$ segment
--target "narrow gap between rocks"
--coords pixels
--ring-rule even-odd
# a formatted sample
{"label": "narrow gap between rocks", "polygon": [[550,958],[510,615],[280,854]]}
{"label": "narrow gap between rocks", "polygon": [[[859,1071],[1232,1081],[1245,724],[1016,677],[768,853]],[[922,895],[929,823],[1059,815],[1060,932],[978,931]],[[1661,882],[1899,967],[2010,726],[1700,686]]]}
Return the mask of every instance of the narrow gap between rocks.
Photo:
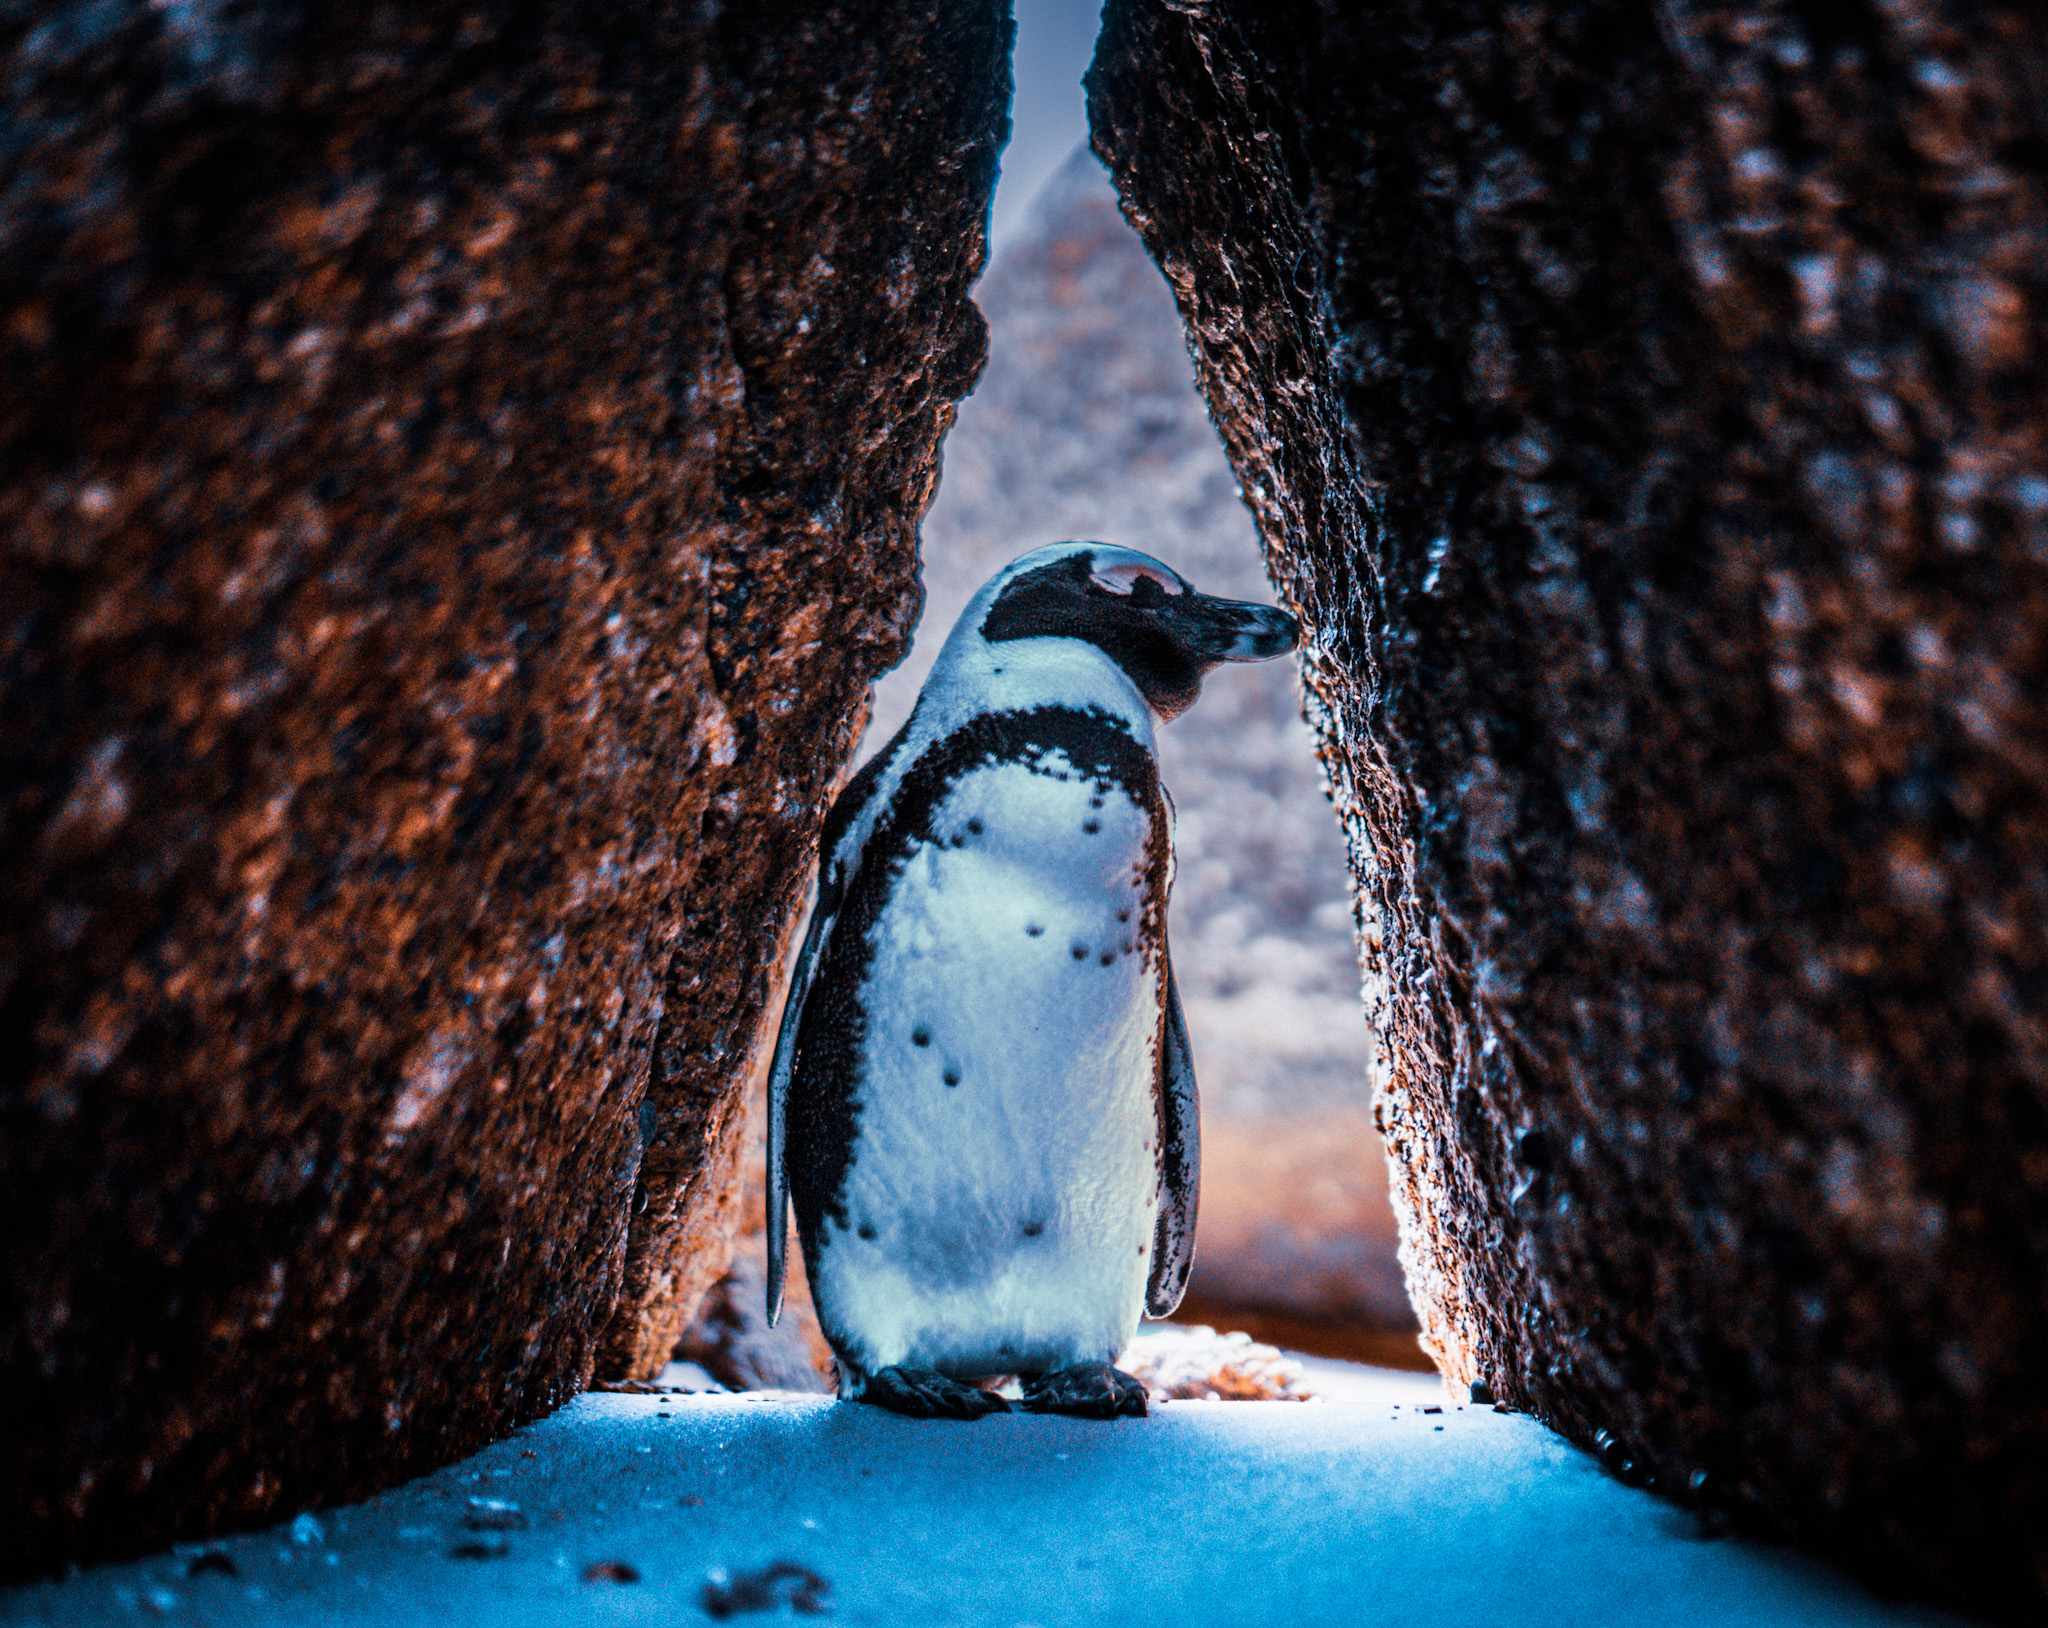
{"label": "narrow gap between rocks", "polygon": [[[1342,836],[1323,787],[1291,660],[1214,671],[1196,708],[1160,732],[1161,771],[1176,804],[1178,867],[1169,932],[1203,1092],[1203,1170],[1196,1270],[1176,1322],[1238,1333],[1295,1352],[1432,1374],[1403,1284],[1383,1146],[1371,1118],[1368,1050]],[[944,442],[942,484],[921,528],[925,604],[911,655],[881,680],[856,764],[878,750],[908,716],[932,662],[969,597],[1004,563],[1028,549],[1063,539],[1100,539],[1157,554],[1209,593],[1270,602],[1257,532],[1198,391],[1171,290],[1121,214],[1109,177],[1089,150],[1080,77],[1095,42],[1096,8],[1084,0],[1020,6],[1013,134],[992,208],[990,264],[974,293],[991,329],[988,366]],[[732,1272],[714,1288],[676,1354],[721,1383],[747,1388],[824,1389],[832,1370],[791,1244],[792,1296],[783,1327],[766,1330],[759,1311],[765,1262],[757,1102],[742,1234]],[[1176,1336],[1144,1336],[1140,1353]]]}

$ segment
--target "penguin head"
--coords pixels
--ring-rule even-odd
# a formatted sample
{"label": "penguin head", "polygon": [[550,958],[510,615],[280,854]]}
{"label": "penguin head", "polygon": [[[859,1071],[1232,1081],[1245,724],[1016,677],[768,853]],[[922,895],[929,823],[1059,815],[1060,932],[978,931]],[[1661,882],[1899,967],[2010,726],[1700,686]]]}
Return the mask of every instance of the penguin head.
{"label": "penguin head", "polygon": [[1143,553],[1097,542],[1070,542],[1034,551],[1013,562],[991,586],[993,594],[978,631],[988,644],[1042,637],[1078,639],[1096,645],[1118,664],[1161,720],[1172,720],[1190,707],[1199,696],[1203,673],[1220,662],[1265,660],[1294,649],[1299,632],[1296,620],[1279,608],[1204,596],[1163,563]]}

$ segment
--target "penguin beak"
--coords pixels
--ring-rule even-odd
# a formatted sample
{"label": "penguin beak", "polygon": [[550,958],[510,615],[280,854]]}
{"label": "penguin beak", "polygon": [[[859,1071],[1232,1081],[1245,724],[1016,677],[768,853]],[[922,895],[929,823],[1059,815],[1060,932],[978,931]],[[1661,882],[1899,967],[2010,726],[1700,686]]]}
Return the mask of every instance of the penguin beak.
{"label": "penguin beak", "polygon": [[1226,600],[1188,592],[1155,609],[1154,616],[1171,626],[1176,640],[1197,663],[1204,666],[1221,661],[1254,661],[1270,659],[1295,649],[1300,629],[1294,617],[1276,607]]}

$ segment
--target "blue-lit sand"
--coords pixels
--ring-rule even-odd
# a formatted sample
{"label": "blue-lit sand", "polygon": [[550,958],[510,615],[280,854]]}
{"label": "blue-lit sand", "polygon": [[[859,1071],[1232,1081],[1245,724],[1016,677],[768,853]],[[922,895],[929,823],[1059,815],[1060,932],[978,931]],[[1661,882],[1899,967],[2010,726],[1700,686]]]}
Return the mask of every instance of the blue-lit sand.
{"label": "blue-lit sand", "polygon": [[[1653,1628],[1658,1625],[1929,1624],[1953,1619],[1881,1602],[1836,1571],[1778,1549],[1701,1536],[1686,1513],[1604,1476],[1594,1462],[1527,1418],[1449,1405],[1411,1375],[1330,1386],[1356,1399],[1303,1403],[1168,1403],[1146,1420],[1103,1424],[1017,1415],[971,1423],[916,1422],[822,1399],[594,1394],[472,1459],[355,1506],[215,1544],[233,1573],[187,1549],[0,1594],[0,1622],[81,1625],[130,1622],[489,1625],[707,1622],[705,1584],[787,1560],[824,1578],[831,1620],[849,1624],[1076,1625],[1394,1625],[1409,1628]],[[584,1580],[605,1562],[623,1563],[638,1581]],[[472,1498],[518,1506],[511,1512],[472,1513]],[[513,1530],[472,1532],[471,1518]],[[464,1559],[460,1547],[503,1554]]]}

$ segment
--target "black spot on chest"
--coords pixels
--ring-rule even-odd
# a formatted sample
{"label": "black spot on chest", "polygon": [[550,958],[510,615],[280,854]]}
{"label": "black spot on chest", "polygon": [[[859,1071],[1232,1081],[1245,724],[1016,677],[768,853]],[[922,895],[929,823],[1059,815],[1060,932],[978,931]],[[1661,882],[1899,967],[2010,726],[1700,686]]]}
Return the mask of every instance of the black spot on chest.
{"label": "black spot on chest", "polygon": [[[834,926],[800,1020],[789,1107],[787,1167],[801,1237],[808,1252],[829,1244],[828,1218],[846,1229],[845,1182],[857,1155],[863,1064],[872,1019],[859,998],[873,959],[873,933],[906,862],[920,847],[952,845],[935,824],[942,806],[963,777],[997,764],[1021,764],[1052,778],[1089,781],[1097,798],[1120,791],[1151,816],[1143,908],[1154,943],[1163,943],[1165,896],[1171,861],[1167,808],[1151,755],[1117,716],[1097,708],[1047,707],[979,716],[926,750],[908,769],[851,874],[841,879]],[[945,1016],[971,1025],[975,1012],[918,1014],[912,1044],[927,1045],[932,1035],[924,1020]]]}

